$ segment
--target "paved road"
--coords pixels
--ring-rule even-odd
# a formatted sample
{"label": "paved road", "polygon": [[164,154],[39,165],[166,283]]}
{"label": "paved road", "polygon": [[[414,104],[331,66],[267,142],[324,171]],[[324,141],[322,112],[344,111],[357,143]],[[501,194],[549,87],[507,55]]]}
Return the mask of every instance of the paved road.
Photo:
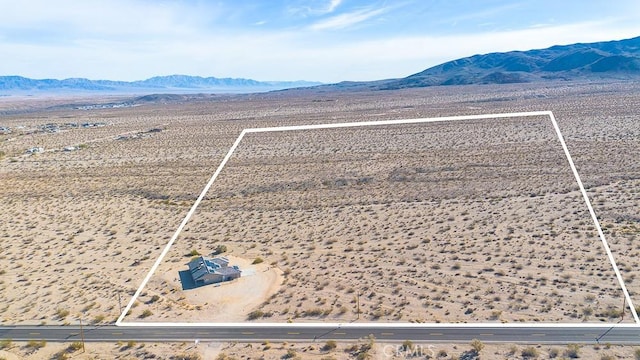
{"label": "paved road", "polygon": [[[85,341],[106,341],[110,342],[131,340],[143,342],[164,341],[193,341],[197,339],[204,341],[210,340],[225,341],[250,341],[277,340],[298,341],[353,340],[367,337],[371,334],[379,341],[401,341],[405,340],[439,342],[468,342],[475,338],[485,342],[550,343],[589,343],[640,344],[640,327],[616,326],[609,328],[603,326],[585,327],[507,327],[497,326],[469,327],[425,326],[420,328],[403,326],[383,327],[372,326],[364,327],[345,327],[339,328],[322,326],[302,327],[269,327],[248,325],[240,327],[164,327],[150,326],[140,327],[110,326],[84,326],[82,330]],[[16,341],[23,341],[31,339],[53,341],[78,341],[82,338],[80,326],[9,326],[0,328],[0,338]]]}

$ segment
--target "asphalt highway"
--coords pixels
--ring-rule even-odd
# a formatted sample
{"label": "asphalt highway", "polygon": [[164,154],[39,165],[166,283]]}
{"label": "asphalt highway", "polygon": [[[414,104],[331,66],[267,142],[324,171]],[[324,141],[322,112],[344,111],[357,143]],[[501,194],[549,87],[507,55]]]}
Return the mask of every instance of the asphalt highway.
{"label": "asphalt highway", "polygon": [[212,326],[186,327],[146,326],[142,327],[116,326],[69,326],[0,326],[0,338],[16,341],[43,340],[54,342],[65,342],[80,341],[83,335],[86,342],[101,342],[133,341],[146,342],[175,341],[243,341],[247,342],[268,340],[295,341],[358,340],[373,335],[377,341],[402,341],[406,340],[447,343],[466,342],[476,339],[487,342],[542,343],[587,343],[640,344],[640,326],[605,326],[569,327],[557,326],[533,327],[475,326],[469,327],[451,326],[433,326],[409,327],[400,325],[381,327],[374,325],[364,327],[288,326],[267,327],[263,326],[216,327]]}

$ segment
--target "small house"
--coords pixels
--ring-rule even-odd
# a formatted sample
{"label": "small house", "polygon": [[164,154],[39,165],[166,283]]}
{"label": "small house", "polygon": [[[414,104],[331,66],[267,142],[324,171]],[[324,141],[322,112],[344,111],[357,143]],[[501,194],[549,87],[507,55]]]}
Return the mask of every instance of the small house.
{"label": "small house", "polygon": [[200,286],[234,280],[241,276],[241,270],[236,266],[229,266],[229,260],[225,257],[215,257],[199,256],[188,263],[189,270],[196,286]]}

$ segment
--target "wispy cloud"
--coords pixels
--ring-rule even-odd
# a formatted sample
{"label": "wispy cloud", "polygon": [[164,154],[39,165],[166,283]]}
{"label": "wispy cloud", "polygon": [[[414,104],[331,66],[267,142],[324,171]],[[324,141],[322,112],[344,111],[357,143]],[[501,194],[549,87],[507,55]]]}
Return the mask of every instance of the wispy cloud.
{"label": "wispy cloud", "polygon": [[333,12],[342,2],[342,0],[331,0],[328,5],[326,12],[329,13]]}
{"label": "wispy cloud", "polygon": [[[637,0],[628,0],[628,5],[618,5],[607,12],[600,8],[584,14],[572,13],[575,19],[555,19],[558,7],[534,7],[544,12],[534,17],[524,5],[511,14],[508,8],[493,7],[494,15],[487,14],[455,28],[439,22],[452,19],[454,15],[472,11],[467,6],[455,5],[455,11],[448,9],[435,12],[422,0],[395,2],[381,0],[372,5],[373,1],[291,0],[273,9],[262,0],[244,0],[255,8],[229,6],[237,2],[181,1],[160,2],[145,0],[94,0],[87,2],[60,0],[58,6],[48,9],[49,0],[0,0],[0,54],[4,54],[0,66],[0,74],[15,74],[38,78],[90,77],[95,79],[138,80],[157,75],[180,73],[205,76],[254,78],[258,80],[293,80],[302,79],[335,82],[345,80],[371,80],[409,75],[441,62],[479,53],[540,48],[552,45],[628,38],[639,35],[640,13]],[[302,4],[331,13],[292,16],[287,11],[290,3]],[[548,0],[550,4],[565,7],[565,1]],[[28,12],[23,3],[30,4]]]}
{"label": "wispy cloud", "polygon": [[343,29],[363,22],[386,12],[388,9],[383,8],[381,9],[364,9],[338,15],[319,21],[309,26],[309,29],[316,31],[325,30],[330,30]]}
{"label": "wispy cloud", "polygon": [[312,16],[320,16],[332,13],[343,3],[343,0],[330,0],[328,1],[324,0],[319,4],[317,0],[310,3],[305,2],[305,5],[296,6],[298,5],[291,6],[287,8],[287,12],[292,15],[297,16],[307,17]]}

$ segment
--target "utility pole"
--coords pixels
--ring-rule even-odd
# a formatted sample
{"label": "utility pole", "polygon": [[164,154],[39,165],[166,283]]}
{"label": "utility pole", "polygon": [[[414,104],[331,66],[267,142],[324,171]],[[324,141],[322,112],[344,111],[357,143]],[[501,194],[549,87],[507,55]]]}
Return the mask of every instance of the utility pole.
{"label": "utility pole", "polygon": [[626,306],[626,298],[627,297],[623,296],[623,303],[621,315],[621,322],[624,318],[624,314]]}
{"label": "utility pole", "polygon": [[122,307],[121,296],[121,292],[122,291],[118,290],[118,294],[119,310],[119,314],[122,314]]}
{"label": "utility pole", "polygon": [[357,319],[355,320],[359,320],[360,316],[360,303],[359,299],[360,295],[360,291],[357,291]]}
{"label": "utility pole", "polygon": [[85,351],[85,343],[83,327],[82,321],[82,317],[80,317],[80,331],[82,344],[82,348],[83,354]]}

